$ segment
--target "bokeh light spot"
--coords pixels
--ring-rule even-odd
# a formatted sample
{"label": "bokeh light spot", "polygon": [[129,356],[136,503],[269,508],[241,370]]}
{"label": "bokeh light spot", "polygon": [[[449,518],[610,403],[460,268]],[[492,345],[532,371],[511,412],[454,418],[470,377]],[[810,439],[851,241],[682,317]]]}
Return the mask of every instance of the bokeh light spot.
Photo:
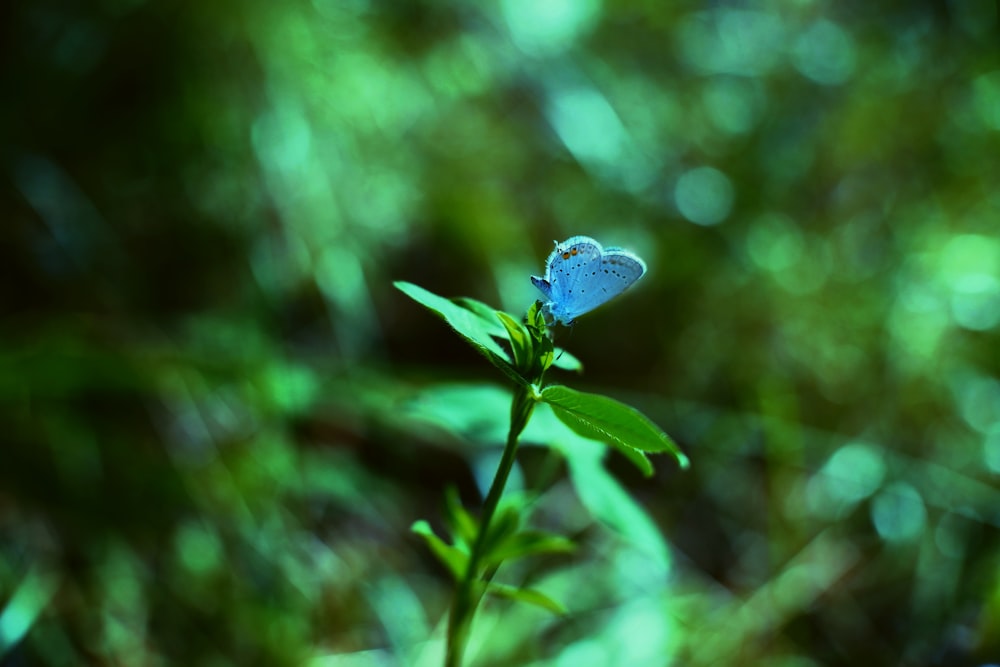
{"label": "bokeh light spot", "polygon": [[975,109],[984,125],[988,128],[994,130],[1000,130],[1000,70],[996,70],[977,77],[973,83],[973,93]]}
{"label": "bokeh light spot", "polygon": [[694,13],[680,22],[678,41],[681,51],[681,57],[693,68],[704,72],[723,73],[750,76],[764,74],[780,62],[785,41],[785,28],[777,15],[760,11],[722,9],[714,11]]}
{"label": "bokeh light spot", "polygon": [[709,117],[718,128],[727,133],[736,135],[748,132],[755,126],[760,116],[762,104],[762,93],[750,80],[732,77],[716,77],[707,84],[702,93],[702,99]]}
{"label": "bokeh light spot", "polygon": [[1000,280],[992,276],[983,274],[966,275],[955,283],[951,298],[951,312],[954,319],[959,325],[967,329],[982,331],[994,328],[1000,321]]}
{"label": "bokeh light spot", "polygon": [[939,550],[945,555],[952,558],[962,558],[965,554],[969,539],[970,522],[968,518],[956,512],[948,512],[940,518],[934,532],[934,540]]}
{"label": "bokeh light spot", "polygon": [[556,667],[576,667],[580,665],[605,665],[614,664],[613,647],[595,639],[583,639],[572,644],[560,652],[555,663]]}
{"label": "bokeh light spot", "polygon": [[912,372],[932,366],[937,358],[937,353],[949,328],[950,320],[947,309],[937,293],[925,284],[912,281],[900,288],[897,301],[890,315],[889,324],[898,354],[894,362]]}
{"label": "bokeh light spot", "polygon": [[801,232],[793,220],[784,215],[776,213],[768,213],[759,217],[753,222],[747,237],[747,250],[752,260],[762,269],[776,273],[789,269],[798,262],[802,254],[804,245]]}
{"label": "bokeh light spot", "polygon": [[939,269],[942,277],[952,288],[958,285],[969,275],[984,274],[990,276],[1000,275],[1000,241],[994,238],[978,234],[961,234],[953,237],[946,243],[940,255]]}
{"label": "bokeh light spot", "polygon": [[747,252],[750,258],[759,268],[770,273],[781,288],[793,294],[807,294],[815,292],[825,285],[830,276],[833,263],[833,253],[830,240],[816,235],[806,236],[797,223],[783,214],[767,213],[758,217],[752,225],[746,238]]}
{"label": "bokeh light spot", "polygon": [[805,76],[814,81],[823,85],[840,85],[849,79],[855,68],[856,56],[854,43],[850,36],[836,24],[821,18],[799,36],[793,49],[793,61],[797,69]]}
{"label": "bokeh light spot", "polygon": [[835,493],[846,502],[856,502],[868,497],[878,489],[885,475],[885,465],[877,453],[868,445],[861,443],[851,443],[838,450],[829,460],[823,470],[830,480],[835,480]]}
{"label": "bokeh light spot", "polygon": [[275,110],[262,114],[254,124],[251,133],[253,144],[261,164],[266,168],[281,172],[291,171],[301,165],[308,157],[311,146],[311,130],[305,118],[295,109],[286,104],[281,110]]}
{"label": "bokeh light spot", "polygon": [[437,90],[456,96],[476,94],[486,90],[492,81],[493,73],[489,56],[480,40],[468,35],[458,39],[444,43],[432,52],[425,63],[424,68],[428,78]]}
{"label": "bokeh light spot", "polygon": [[502,11],[513,40],[518,47],[527,54],[537,56],[551,56],[567,49],[597,20],[600,10],[600,3],[596,0],[552,0],[545,2],[537,2],[533,0],[503,0]]}
{"label": "bokeh light spot", "polygon": [[605,97],[591,87],[576,86],[554,90],[548,110],[549,118],[560,138],[572,154],[584,165],[613,164],[621,154],[626,138],[625,131],[617,115]]}
{"label": "bokeh light spot", "polygon": [[729,215],[733,204],[734,190],[728,177],[720,171],[711,167],[699,167],[682,174],[675,186],[674,194],[677,208],[685,218],[698,225],[708,226],[720,223]]}
{"label": "bokeh light spot", "polygon": [[319,391],[319,380],[313,370],[300,364],[275,360],[263,373],[261,379],[262,388],[266,396],[273,405],[282,412],[291,413],[296,413],[306,409],[313,402]]}
{"label": "bokeh light spot", "polygon": [[831,518],[841,516],[859,502],[876,492],[884,480],[886,469],[882,458],[871,446],[864,443],[854,442],[846,445],[835,452],[807,486],[807,500],[811,511],[816,515]]}
{"label": "bokeh light spot", "polygon": [[196,574],[204,574],[212,572],[219,567],[222,561],[222,545],[217,535],[200,524],[190,523],[179,528],[176,540],[176,547],[180,561],[186,570]]}
{"label": "bokeh light spot", "polygon": [[1000,419],[1000,381],[992,377],[967,374],[958,374],[953,380],[953,389],[960,414],[970,426],[981,433],[987,433]]}
{"label": "bokeh light spot", "polygon": [[871,509],[871,517],[877,531],[883,539],[890,542],[905,541],[917,538],[925,527],[927,517],[923,499],[914,487],[904,482],[894,482],[888,486],[874,499]]}

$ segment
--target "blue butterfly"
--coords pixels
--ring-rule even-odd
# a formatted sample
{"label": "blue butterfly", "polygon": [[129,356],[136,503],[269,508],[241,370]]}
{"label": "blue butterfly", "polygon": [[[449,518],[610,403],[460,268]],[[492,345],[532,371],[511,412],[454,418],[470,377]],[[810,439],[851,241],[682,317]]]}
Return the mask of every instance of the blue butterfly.
{"label": "blue butterfly", "polygon": [[586,236],[574,236],[561,243],[557,243],[555,249],[547,259],[545,277],[532,276],[531,281],[544,295],[547,300],[543,307],[549,321],[570,325],[578,317],[600,306],[623,292],[646,273],[646,264],[636,255],[620,248],[604,248],[595,240]]}

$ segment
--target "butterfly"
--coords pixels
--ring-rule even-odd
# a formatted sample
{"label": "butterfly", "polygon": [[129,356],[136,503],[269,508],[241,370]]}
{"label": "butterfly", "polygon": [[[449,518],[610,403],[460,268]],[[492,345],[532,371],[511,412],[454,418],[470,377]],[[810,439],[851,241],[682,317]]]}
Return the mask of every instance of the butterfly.
{"label": "butterfly", "polygon": [[646,266],[643,260],[636,255],[620,248],[604,248],[595,240],[586,236],[574,236],[558,244],[546,261],[545,277],[532,276],[531,281],[544,295],[548,301],[542,306],[549,322],[570,325],[578,317],[600,306],[623,292],[645,274]]}

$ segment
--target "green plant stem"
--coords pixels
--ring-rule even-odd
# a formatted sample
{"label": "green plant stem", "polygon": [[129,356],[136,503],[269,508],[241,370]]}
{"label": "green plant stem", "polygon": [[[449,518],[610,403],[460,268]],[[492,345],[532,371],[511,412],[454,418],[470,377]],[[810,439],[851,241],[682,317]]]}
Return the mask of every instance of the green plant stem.
{"label": "green plant stem", "polygon": [[466,570],[456,589],[449,618],[445,662],[445,667],[460,667],[474,614],[482,597],[482,590],[476,590],[479,566],[491,522],[496,512],[516,456],[519,436],[527,424],[536,401],[533,390],[519,386],[516,391],[512,404],[510,429],[500,463],[484,503],[477,534],[472,547]]}

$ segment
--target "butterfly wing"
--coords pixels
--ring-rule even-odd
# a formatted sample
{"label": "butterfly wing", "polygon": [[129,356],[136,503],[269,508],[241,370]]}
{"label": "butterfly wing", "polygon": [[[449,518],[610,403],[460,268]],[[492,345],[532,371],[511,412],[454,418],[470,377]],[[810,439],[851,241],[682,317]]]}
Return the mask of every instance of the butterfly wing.
{"label": "butterfly wing", "polygon": [[622,292],[644,275],[646,268],[645,263],[633,253],[617,248],[603,249],[597,241],[587,236],[575,236],[558,245],[548,258],[545,279],[532,276],[532,282],[550,300],[546,305],[554,319],[565,324],[605,303]]}
{"label": "butterfly wing", "polygon": [[575,236],[557,245],[547,262],[546,278],[550,285],[550,311],[556,320],[568,323],[589,309],[580,305],[586,301],[592,280],[598,273],[604,251],[600,244],[592,238],[584,236]]}
{"label": "butterfly wing", "polygon": [[544,278],[536,276],[531,276],[531,281],[533,285],[541,291],[547,300],[551,300],[551,284]]}
{"label": "butterfly wing", "polygon": [[637,256],[625,250],[614,248],[603,251],[599,262],[586,266],[584,274],[574,284],[573,291],[568,300],[563,302],[563,313],[571,320],[593,310],[619,295],[643,276],[646,271],[645,263]]}

